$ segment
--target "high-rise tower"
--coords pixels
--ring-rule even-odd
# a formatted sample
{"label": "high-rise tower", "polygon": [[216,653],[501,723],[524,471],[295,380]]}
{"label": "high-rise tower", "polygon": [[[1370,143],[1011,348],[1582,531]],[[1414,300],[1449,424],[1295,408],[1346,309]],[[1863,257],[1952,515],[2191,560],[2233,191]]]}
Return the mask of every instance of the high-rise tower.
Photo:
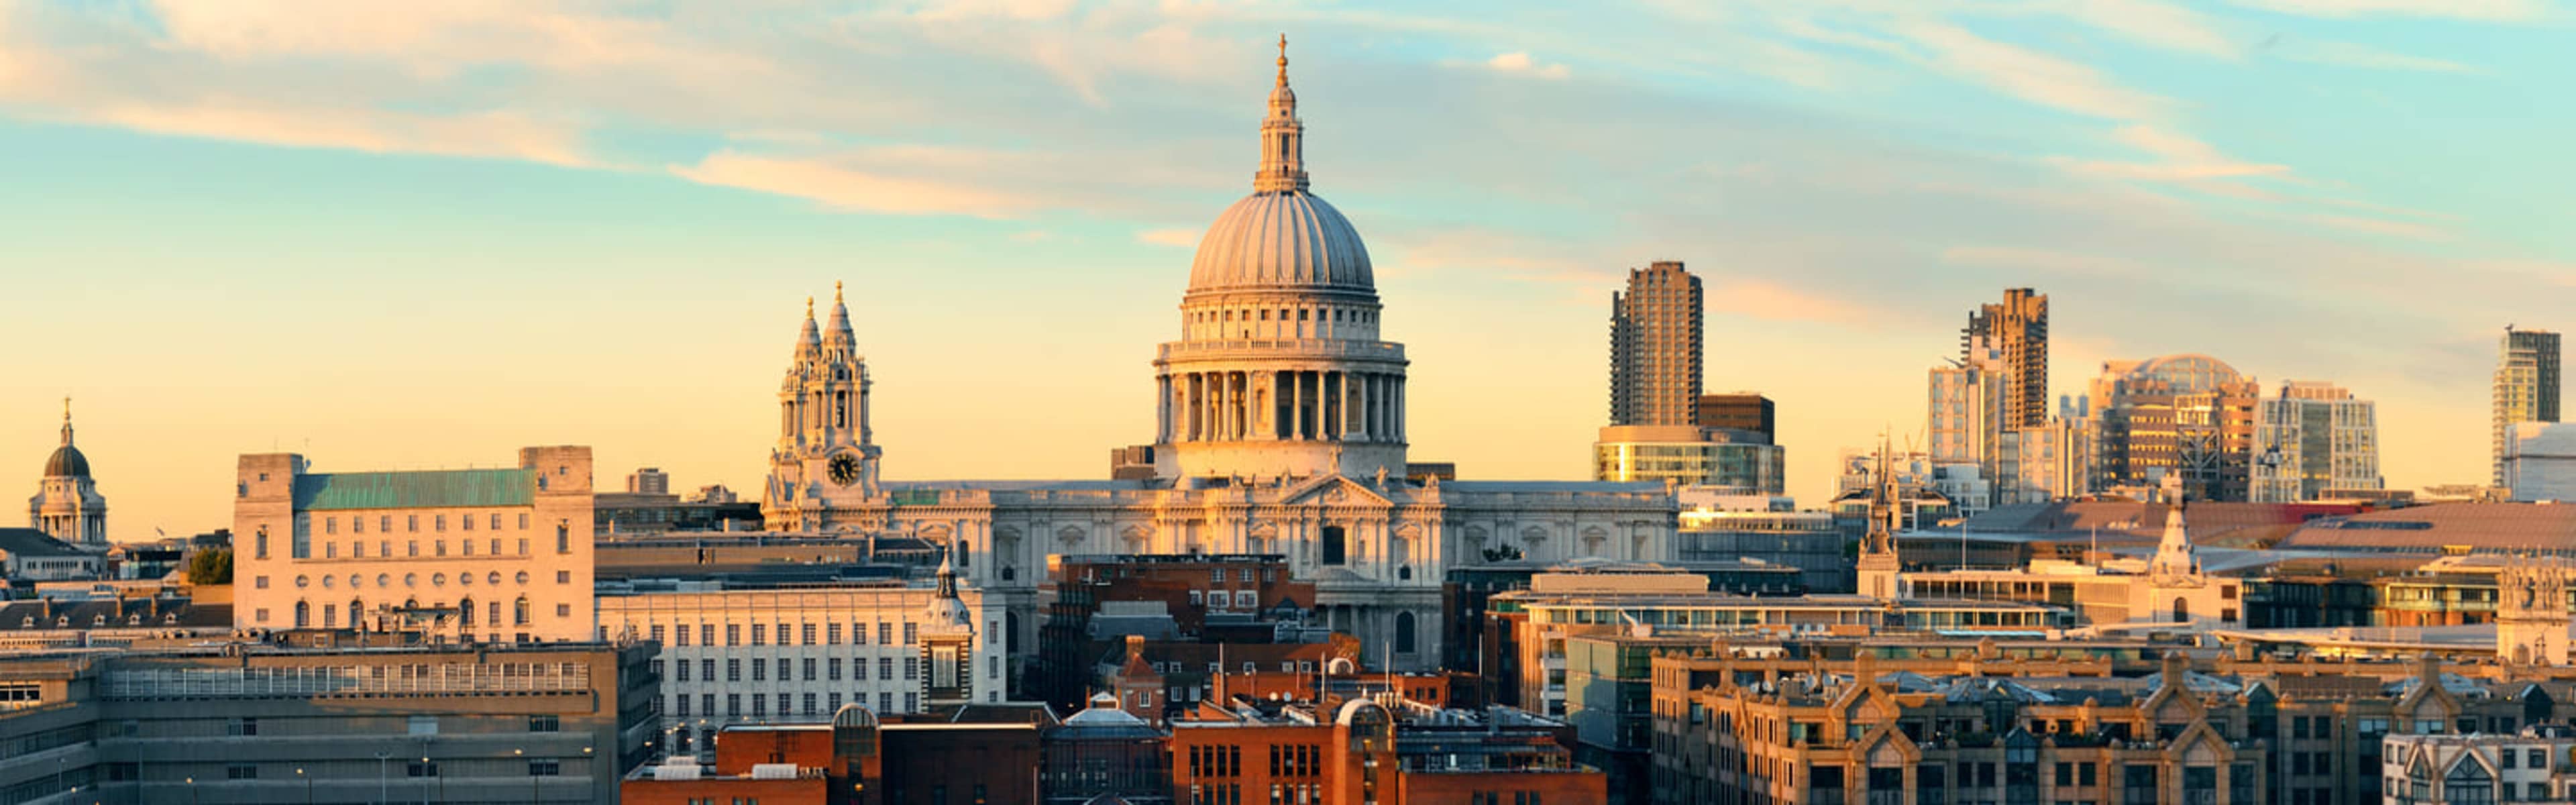
{"label": "high-rise tower", "polygon": [[1688,273],[1681,262],[1664,261],[1631,271],[1626,293],[1614,293],[1611,318],[1610,390],[1610,424],[1614,426],[1683,426],[1697,424],[1697,408],[1703,381],[1703,297],[1700,279]]}
{"label": "high-rise tower", "polygon": [[2493,383],[2493,416],[2491,434],[2491,453],[2494,467],[2492,483],[2497,486],[2505,485],[2504,444],[2507,428],[2514,422],[2560,422],[2561,366],[2561,335],[2555,332],[2535,330],[2518,330],[2508,325],[2500,344],[2500,356]]}
{"label": "high-rise tower", "polygon": [[1230,206],[1207,231],[1194,258],[1190,283],[1181,304],[1183,337],[1161,345],[1156,360],[1157,404],[1156,475],[1168,478],[1313,476],[1328,473],[1367,478],[1381,471],[1401,475],[1406,467],[1405,354],[1401,344],[1379,340],[1380,306],[1368,254],[1358,232],[1340,212],[1311,192],[1302,160],[1303,127],[1288,80],[1283,36],[1274,91],[1269,96],[1253,193]]}
{"label": "high-rise tower", "polygon": [[1982,348],[1997,352],[2004,367],[2003,432],[2044,425],[2048,418],[2048,297],[2029,288],[2007,289],[2001,304],[1986,304],[1970,315],[1961,339],[1963,361],[1976,361]]}

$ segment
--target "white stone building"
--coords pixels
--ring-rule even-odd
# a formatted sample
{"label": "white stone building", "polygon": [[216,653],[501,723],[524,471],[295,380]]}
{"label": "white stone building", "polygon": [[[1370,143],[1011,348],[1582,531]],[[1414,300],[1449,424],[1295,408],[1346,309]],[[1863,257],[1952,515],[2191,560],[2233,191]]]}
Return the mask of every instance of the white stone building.
{"label": "white stone building", "polygon": [[66,398],[60,445],[49,457],[44,467],[37,494],[29,500],[30,526],[59,540],[89,549],[103,551],[109,543],[105,525],[107,508],[104,498],[98,493],[86,456],[74,446],[70,401]]}
{"label": "white stone building", "polygon": [[507,642],[588,640],[593,637],[592,464],[589,447],[524,447],[514,468],[315,474],[298,454],[245,454],[239,459],[234,520],[235,616],[238,626],[257,629],[352,628],[374,631],[423,631],[449,641]]}
{"label": "white stone building", "polygon": [[598,599],[600,628],[605,637],[649,639],[660,643],[663,726],[675,751],[696,751],[724,724],[812,720],[828,717],[848,702],[882,713],[915,713],[937,704],[1001,701],[1007,688],[1008,662],[1002,647],[981,637],[1000,632],[1006,616],[998,601],[958,585],[944,567],[937,586],[908,586],[898,582],[791,588],[724,589],[714,583],[682,583],[679,588],[604,595]]}
{"label": "white stone building", "polygon": [[2576,766],[2569,762],[2576,754],[2576,734],[2564,725],[2529,727],[2514,735],[2478,734],[2444,734],[2438,722],[2428,730],[2392,733],[2382,739],[2382,801],[2391,805],[2444,805],[2454,803],[2485,805],[2498,802],[2576,803]]}
{"label": "white stone building", "polygon": [[2518,422],[2507,426],[2503,457],[2504,484],[2512,500],[2519,502],[2557,501],[2576,502],[2576,423],[2536,422]]}
{"label": "white stone building", "polygon": [[905,534],[952,546],[960,575],[1006,606],[1003,643],[1035,645],[1037,585],[1049,554],[1152,553],[1283,553],[1299,578],[1316,582],[1322,622],[1357,636],[1371,654],[1388,651],[1400,671],[1435,667],[1444,630],[1420,629],[1414,646],[1396,643],[1396,613],[1437,614],[1444,569],[1506,546],[1532,562],[1587,557],[1657,561],[1671,558],[1678,506],[1662,483],[1406,481],[1406,356],[1401,344],[1381,340],[1381,313],[1366,248],[1349,220],[1311,191],[1302,156],[1303,127],[1282,58],[1261,129],[1262,157],[1252,193],[1222,213],[1201,242],[1181,304],[1180,339],[1159,345],[1155,360],[1155,479],[1125,481],[881,483],[868,421],[870,382],[851,341],[845,304],[836,299],[828,327],[816,328],[810,309],[781,391],[781,432],[762,506],[769,528],[803,532]]}

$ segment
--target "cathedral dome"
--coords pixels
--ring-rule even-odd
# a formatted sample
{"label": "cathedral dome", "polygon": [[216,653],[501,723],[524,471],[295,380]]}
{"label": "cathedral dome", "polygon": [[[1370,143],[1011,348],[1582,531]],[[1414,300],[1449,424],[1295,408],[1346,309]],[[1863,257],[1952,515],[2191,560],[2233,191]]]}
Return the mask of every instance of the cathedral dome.
{"label": "cathedral dome", "polygon": [[72,445],[65,444],[52,453],[46,463],[42,477],[88,477],[92,473],[84,454]]}
{"label": "cathedral dome", "polygon": [[1355,228],[1338,210],[1309,191],[1309,179],[1302,162],[1303,122],[1296,117],[1296,96],[1289,86],[1283,36],[1276,82],[1261,129],[1262,160],[1254,176],[1254,192],[1225,210],[1201,239],[1192,267],[1189,291],[1288,289],[1339,289],[1374,294],[1373,278],[1368,254]]}
{"label": "cathedral dome", "polygon": [[1192,269],[1189,291],[1321,286],[1366,292],[1374,290],[1370,260],[1361,238],[1348,219],[1323,199],[1301,189],[1275,192],[1257,192],[1233,204],[1211,226],[1200,243]]}

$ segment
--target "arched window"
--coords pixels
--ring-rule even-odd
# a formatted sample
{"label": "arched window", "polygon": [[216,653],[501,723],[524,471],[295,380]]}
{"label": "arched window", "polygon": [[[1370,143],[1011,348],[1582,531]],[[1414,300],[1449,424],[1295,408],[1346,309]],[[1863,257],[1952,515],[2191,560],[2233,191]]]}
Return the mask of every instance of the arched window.
{"label": "arched window", "polygon": [[1395,623],[1394,651],[1400,654],[1411,654],[1417,652],[1417,628],[1414,614],[1410,611],[1398,612]]}
{"label": "arched window", "polygon": [[960,568],[965,568],[970,564],[971,556],[971,541],[961,539],[957,541],[955,550],[956,566]]}
{"label": "arched window", "polygon": [[570,548],[568,524],[559,521],[556,532],[558,553],[570,553]]}
{"label": "arched window", "polygon": [[364,617],[364,608],[362,600],[354,598],[348,603],[349,626],[354,630],[364,631],[366,627]]}
{"label": "arched window", "polygon": [[307,628],[310,624],[310,606],[307,602],[300,600],[295,604],[294,615],[294,625],[298,628]]}
{"label": "arched window", "polygon": [[514,607],[514,624],[523,626],[529,624],[530,612],[528,599],[523,595],[516,599]]}
{"label": "arched window", "polygon": [[[470,628],[475,625],[476,619],[474,600],[468,596],[459,601],[460,625]],[[460,579],[472,578],[470,575],[461,575]]]}
{"label": "arched window", "polygon": [[2173,610],[2175,622],[2180,623],[2186,623],[2190,621],[2188,602],[2185,598],[2177,597],[2173,603]]}

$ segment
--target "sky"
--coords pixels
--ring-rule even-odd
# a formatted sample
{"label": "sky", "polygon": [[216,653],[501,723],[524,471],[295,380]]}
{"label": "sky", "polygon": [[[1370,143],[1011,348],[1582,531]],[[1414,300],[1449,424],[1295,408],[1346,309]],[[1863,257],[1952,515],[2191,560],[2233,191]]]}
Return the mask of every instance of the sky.
{"label": "sky", "polygon": [[591,444],[604,488],[638,466],[661,466],[678,485],[758,490],[776,434],[775,396],[807,298],[845,291],[875,381],[875,426],[888,479],[1105,477],[1108,450],[1151,438],[1153,344],[1178,336],[1177,306],[1198,234],[1249,186],[1277,36],[1286,33],[1315,190],[1351,217],[1372,251],[1389,339],[1409,345],[1414,460],[1453,460],[1471,478],[1581,478],[1606,409],[1607,303],[1631,267],[1678,258],[1707,282],[1707,388],[1760,390],[1777,400],[1792,495],[1821,504],[1839,451],[1922,432],[1926,370],[1952,356],[1968,310],[2024,285],[2051,295],[2053,391],[2079,394],[2104,360],[2205,352],[2264,382],[2329,379],[2379,403],[2383,473],[2394,488],[2485,480],[2489,378],[2500,329],[2576,327],[2576,160],[2566,155],[2576,10],[2538,0],[1747,0],[1743,2],[1082,2],[1042,0],[325,3],[0,0],[0,467],[31,495],[69,395],[118,540],[226,527],[236,455],[302,451],[320,472],[510,465],[520,445]]}

